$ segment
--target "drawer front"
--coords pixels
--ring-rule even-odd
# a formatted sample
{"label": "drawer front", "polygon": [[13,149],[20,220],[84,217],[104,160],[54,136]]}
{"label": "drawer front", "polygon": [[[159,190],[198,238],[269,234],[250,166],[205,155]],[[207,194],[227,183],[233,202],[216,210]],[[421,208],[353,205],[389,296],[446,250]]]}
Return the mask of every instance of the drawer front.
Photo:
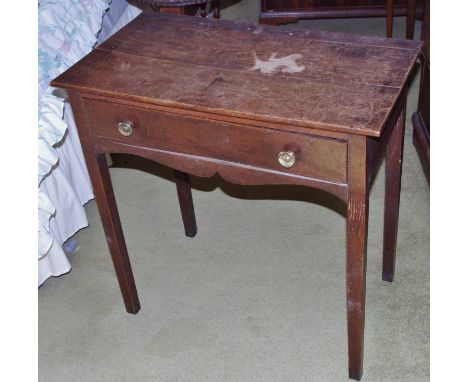
{"label": "drawer front", "polygon": [[[84,99],[84,105],[94,136],[133,145],[195,155],[234,162],[339,183],[346,183],[346,169],[347,145],[345,141],[314,136],[306,134],[293,133],[195,118],[141,108],[92,100]],[[279,164],[278,154],[283,151],[290,151],[293,149],[296,159],[294,165],[288,169]],[[133,125],[131,135],[125,136],[118,130],[118,124],[129,120]]]}

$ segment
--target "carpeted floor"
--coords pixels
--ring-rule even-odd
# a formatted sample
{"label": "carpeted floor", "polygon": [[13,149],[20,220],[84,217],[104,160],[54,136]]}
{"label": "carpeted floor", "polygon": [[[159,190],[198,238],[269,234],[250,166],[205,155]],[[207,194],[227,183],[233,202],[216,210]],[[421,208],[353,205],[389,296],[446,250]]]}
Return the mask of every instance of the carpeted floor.
{"label": "carpeted floor", "polygon": [[[219,179],[193,179],[193,193],[199,232],[194,239],[185,238],[172,175],[168,169],[153,164],[151,173],[125,168],[111,168],[111,174],[142,306],[137,316],[125,312],[95,203],[91,201],[86,207],[90,225],[75,236],[79,243],[79,250],[71,255],[72,271],[63,277],[49,279],[39,290],[39,380],[44,382],[117,381],[347,381],[346,307],[345,302],[345,211],[343,205],[322,193],[302,188],[236,186]],[[371,189],[369,219],[364,381],[429,381],[429,190],[411,140],[412,128],[410,117],[417,105],[418,81],[416,77],[409,93],[402,185],[396,276],[392,284],[381,281],[384,183],[384,162]],[[296,26],[384,36],[385,18],[299,22]],[[222,9],[222,18],[257,20],[260,1],[242,0]],[[403,36],[405,18],[395,20],[395,36]]]}

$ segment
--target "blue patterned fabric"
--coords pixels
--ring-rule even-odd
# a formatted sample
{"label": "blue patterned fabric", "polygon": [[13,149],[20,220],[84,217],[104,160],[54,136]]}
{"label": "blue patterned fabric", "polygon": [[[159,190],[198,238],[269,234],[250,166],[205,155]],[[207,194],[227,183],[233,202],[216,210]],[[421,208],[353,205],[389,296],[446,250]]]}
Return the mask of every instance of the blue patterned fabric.
{"label": "blue patterned fabric", "polygon": [[[55,147],[63,138],[67,129],[67,125],[63,119],[64,99],[57,96],[54,89],[49,86],[49,82],[83,57],[90,52],[96,43],[96,37],[100,29],[104,13],[112,0],[41,0],[39,4],[38,13],[39,42],[38,47],[39,89],[38,100],[39,104],[38,127],[38,147],[39,151],[38,166],[38,185],[50,173],[59,160]],[[38,200],[39,211],[38,215],[39,221],[39,240],[38,251],[39,257],[44,256],[51,247],[53,242],[49,229],[49,219],[55,212],[55,208],[45,194],[39,191]]]}

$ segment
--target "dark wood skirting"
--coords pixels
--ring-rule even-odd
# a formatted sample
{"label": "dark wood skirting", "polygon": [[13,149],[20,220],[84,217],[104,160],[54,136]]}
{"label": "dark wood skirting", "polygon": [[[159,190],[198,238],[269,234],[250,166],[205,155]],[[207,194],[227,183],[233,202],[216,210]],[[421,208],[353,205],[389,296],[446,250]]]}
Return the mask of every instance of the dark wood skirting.
{"label": "dark wood skirting", "polygon": [[430,183],[430,138],[427,132],[428,130],[421,115],[419,111],[414,112],[412,117],[413,127],[413,144],[416,149],[422,165],[424,173],[429,185]]}
{"label": "dark wood skirting", "polygon": [[[262,11],[259,16],[259,24],[270,24],[274,25],[292,23],[296,22],[302,19],[316,19],[339,18],[350,18],[373,17],[386,17],[386,8],[383,6],[354,6],[356,7],[340,8],[327,8],[305,9],[276,10]],[[394,16],[407,16],[407,5],[394,5]],[[423,9],[421,4],[418,4],[416,15],[419,19],[421,17]]]}

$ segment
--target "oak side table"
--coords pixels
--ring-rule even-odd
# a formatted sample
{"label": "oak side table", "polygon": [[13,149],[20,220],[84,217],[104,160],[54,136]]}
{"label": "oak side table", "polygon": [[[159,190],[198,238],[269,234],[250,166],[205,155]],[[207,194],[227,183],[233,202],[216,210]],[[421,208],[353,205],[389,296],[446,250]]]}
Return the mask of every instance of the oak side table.
{"label": "oak side table", "polygon": [[140,306],[104,153],[127,153],[150,159],[175,169],[177,189],[186,235],[193,237],[197,231],[192,199],[189,174],[208,178],[217,173],[228,181],[243,185],[276,184],[306,185],[332,194],[347,203],[346,301],[348,328],[349,377],[358,380],[362,377],[367,234],[369,189],[382,155],[386,153],[386,184],[383,253],[383,280],[392,281],[394,272],[407,87],[409,77],[421,50],[419,42],[254,25],[238,22],[145,12],[52,82],[51,86],[67,88],[110,251],[126,309],[129,313],[138,313]]}

